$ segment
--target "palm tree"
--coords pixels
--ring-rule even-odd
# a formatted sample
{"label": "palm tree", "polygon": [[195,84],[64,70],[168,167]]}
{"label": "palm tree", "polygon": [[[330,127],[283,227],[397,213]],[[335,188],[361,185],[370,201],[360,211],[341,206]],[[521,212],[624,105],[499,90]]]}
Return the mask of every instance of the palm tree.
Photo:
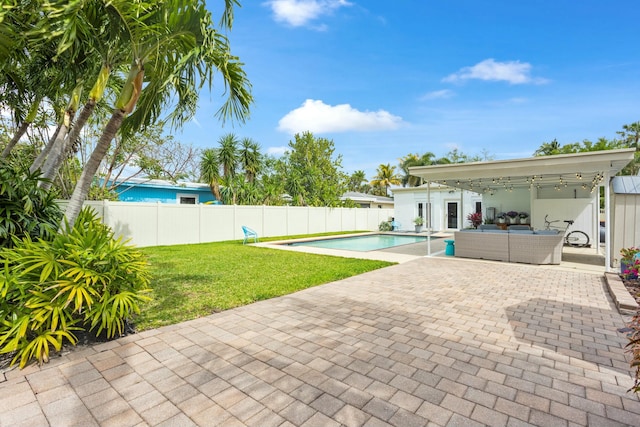
{"label": "palm tree", "polygon": [[347,187],[349,191],[360,192],[366,192],[363,183],[367,183],[366,175],[364,171],[360,170],[357,170],[348,178]]}
{"label": "palm tree", "polygon": [[221,178],[220,169],[220,165],[217,150],[213,149],[205,149],[202,154],[200,164],[200,168],[201,180],[207,183],[210,187],[213,194],[217,200],[222,201],[220,190],[220,182]]}
{"label": "palm tree", "polygon": [[0,8],[0,105],[12,110],[17,129],[13,136],[3,150],[0,157],[6,158],[22,137],[36,117],[43,95],[35,93],[35,88],[50,79],[42,75],[42,65],[51,59],[45,59],[39,54],[27,48],[28,38],[25,34],[42,18],[38,15],[40,7],[37,1],[24,1],[18,6],[17,2],[4,4]]}
{"label": "palm tree", "polygon": [[[83,88],[83,84],[79,83],[72,91],[69,103],[64,112],[63,118],[56,131],[55,136],[36,159],[29,170],[33,173],[39,169],[45,160],[44,153],[47,153],[45,165],[50,169],[53,164],[57,164],[58,160],[63,157],[65,146],[65,140],[80,103],[80,98]],[[53,174],[42,175],[48,180],[42,181],[40,186],[46,190],[50,187]]]}
{"label": "palm tree", "polygon": [[395,166],[391,166],[390,164],[380,164],[377,170],[377,174],[371,182],[372,186],[381,188],[384,187],[384,195],[388,197],[388,190],[391,185],[400,185],[401,181],[399,177],[395,172]]}
{"label": "palm tree", "polygon": [[252,183],[255,181],[255,178],[260,171],[261,165],[260,145],[249,138],[243,138],[241,142],[241,147],[239,153],[239,162],[245,173],[246,182]]}
{"label": "palm tree", "polygon": [[238,161],[238,139],[234,134],[230,133],[222,136],[218,141],[220,146],[218,150],[218,157],[223,170],[223,175],[226,179],[235,176],[236,168]]}
{"label": "palm tree", "polygon": [[410,154],[400,159],[400,167],[404,174],[401,176],[401,183],[403,187],[407,186],[412,187],[418,186],[422,184],[421,178],[411,175],[409,171],[410,167],[431,165],[435,163],[434,159],[435,155],[431,152],[427,152],[420,156],[417,154]]}
{"label": "palm tree", "polygon": [[[94,81],[93,86],[77,120],[67,136],[62,138],[57,137],[53,152],[49,154],[49,145],[32,165],[32,171],[42,166],[43,177],[52,180],[67,156],[73,151],[78,152],[76,143],[83,128],[93,113],[97,104],[104,95],[112,71],[128,63],[127,57],[131,51],[125,24],[118,13],[110,13],[110,3],[103,1],[82,2],[74,1],[67,7],[61,7],[60,2],[42,6],[49,19],[46,29],[55,34],[54,40],[58,42],[57,57],[64,53],[74,57],[80,57],[86,62],[92,64],[92,72],[84,76],[86,81]],[[82,43],[69,43],[64,41],[78,39],[82,39]],[[68,14],[72,15],[75,26],[67,23],[72,19]],[[74,107],[77,111],[79,99],[76,98]],[[76,33],[81,32],[81,37]],[[65,4],[68,0],[62,0]],[[46,161],[42,164],[44,157]]]}
{"label": "palm tree", "polygon": [[534,156],[538,156],[551,155],[558,154],[560,150],[560,145],[556,138],[549,143],[545,142],[534,152]]}
{"label": "palm tree", "polygon": [[623,125],[623,130],[617,132],[622,138],[623,142],[627,147],[636,149],[634,160],[623,169],[621,173],[624,175],[638,175],[640,172],[640,121],[625,125]]}
{"label": "palm tree", "polygon": [[[243,120],[248,116],[249,107],[253,100],[250,91],[250,85],[239,61],[231,55],[226,38],[214,30],[211,17],[203,0],[171,0],[143,5],[126,0],[113,0],[108,4],[121,18],[126,27],[131,46],[131,63],[128,76],[118,97],[111,117],[85,167],[67,206],[65,217],[68,224],[72,227],[88,193],[93,178],[115,135],[120,129],[125,135],[158,120],[163,108],[173,102],[174,94],[179,97],[169,118],[177,127],[192,117],[197,106],[198,92],[205,83],[211,86],[214,73],[218,71],[222,75],[227,91],[228,98],[216,115],[224,121],[229,118]],[[230,23],[232,18],[231,11],[225,10],[225,23]],[[225,9],[231,8],[236,1],[225,0]]]}

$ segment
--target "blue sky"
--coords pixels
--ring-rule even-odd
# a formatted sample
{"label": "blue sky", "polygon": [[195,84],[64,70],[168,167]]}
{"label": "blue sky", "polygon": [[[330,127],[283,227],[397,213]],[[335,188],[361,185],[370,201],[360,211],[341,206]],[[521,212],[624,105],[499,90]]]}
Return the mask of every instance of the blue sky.
{"label": "blue sky", "polygon": [[[637,0],[608,2],[597,0],[461,1],[389,0],[241,0],[242,7],[236,9],[233,30],[228,34],[233,52],[241,58],[253,87],[255,102],[249,120],[244,124],[227,124],[223,127],[213,116],[220,104],[219,93],[202,95],[196,118],[175,135],[180,141],[202,148],[216,147],[219,138],[229,132],[258,141],[264,153],[281,154],[295,133],[310,130],[315,136],[332,139],[347,173],[362,169],[370,180],[381,163],[397,165],[400,156],[430,151],[441,157],[454,147],[470,155],[486,152],[498,159],[529,157],[543,143],[557,138],[560,144],[614,137],[623,125],[640,120],[640,59],[638,52],[640,29],[635,20],[640,9]],[[217,16],[222,0],[208,1],[210,10]]]}

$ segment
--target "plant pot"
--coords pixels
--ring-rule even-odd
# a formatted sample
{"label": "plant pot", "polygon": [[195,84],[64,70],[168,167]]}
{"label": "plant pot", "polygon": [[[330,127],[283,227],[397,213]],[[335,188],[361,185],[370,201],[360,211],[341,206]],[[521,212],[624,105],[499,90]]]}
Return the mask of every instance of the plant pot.
{"label": "plant pot", "polygon": [[528,222],[528,218],[520,218],[520,223],[523,224],[527,224]]}
{"label": "plant pot", "polygon": [[505,219],[503,218],[498,218],[497,222],[501,224],[505,223]]}
{"label": "plant pot", "polygon": [[620,271],[622,276],[628,279],[637,279],[638,277],[637,273],[632,273],[628,275],[625,275],[625,270],[630,269],[628,268],[634,264],[627,264],[626,262],[622,261],[621,260],[620,267]]}
{"label": "plant pot", "polygon": [[516,224],[517,218],[513,218],[509,217],[509,220],[510,224]]}
{"label": "plant pot", "polygon": [[415,232],[418,233],[422,231],[423,226],[421,225],[415,225]]}

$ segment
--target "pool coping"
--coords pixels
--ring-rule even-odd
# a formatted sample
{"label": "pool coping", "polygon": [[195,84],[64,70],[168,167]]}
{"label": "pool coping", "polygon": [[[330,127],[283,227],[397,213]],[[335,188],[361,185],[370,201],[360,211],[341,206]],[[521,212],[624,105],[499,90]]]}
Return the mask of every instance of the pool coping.
{"label": "pool coping", "polygon": [[[261,247],[265,247],[280,250],[290,250],[290,251],[349,258],[374,260],[391,262],[400,264],[427,256],[427,253],[417,255],[389,252],[387,247],[385,250],[366,251],[368,252],[313,247],[307,246],[289,246],[288,243],[318,240],[327,240],[339,237],[353,237],[382,234],[395,235],[408,235],[429,237],[428,233],[396,232],[384,232],[374,231],[376,232],[354,233],[294,239],[286,239],[277,241],[253,243],[252,246]],[[435,233],[431,235],[442,241],[442,235]],[[403,245],[396,247],[424,244],[424,241],[411,244]]]}

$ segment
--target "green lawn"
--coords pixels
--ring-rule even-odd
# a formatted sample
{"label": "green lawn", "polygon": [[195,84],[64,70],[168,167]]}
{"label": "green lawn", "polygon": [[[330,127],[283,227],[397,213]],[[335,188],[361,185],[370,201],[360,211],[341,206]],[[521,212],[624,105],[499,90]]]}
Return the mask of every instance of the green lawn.
{"label": "green lawn", "polygon": [[258,301],[295,292],[303,289],[341,279],[391,265],[389,262],[353,259],[318,255],[256,247],[244,246],[240,241],[142,248],[143,252],[148,255],[152,274],[152,301],[143,305],[141,315],[134,320],[138,330],[144,330],[172,324]]}

